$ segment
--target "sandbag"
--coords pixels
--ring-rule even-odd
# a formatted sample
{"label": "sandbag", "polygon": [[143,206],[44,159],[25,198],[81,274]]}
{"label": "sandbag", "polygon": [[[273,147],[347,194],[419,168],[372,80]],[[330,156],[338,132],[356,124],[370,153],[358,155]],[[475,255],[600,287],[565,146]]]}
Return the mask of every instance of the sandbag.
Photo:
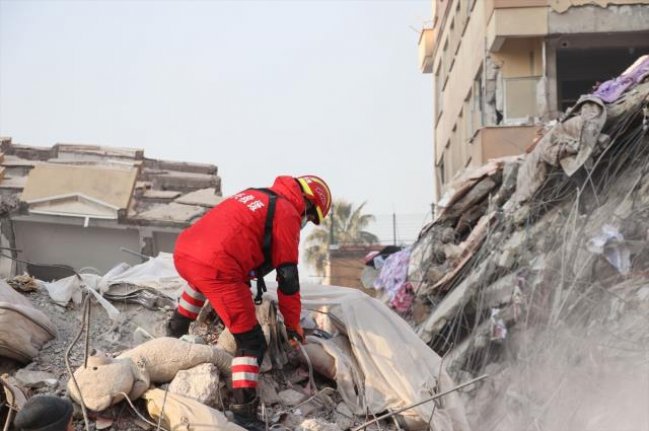
{"label": "sandbag", "polygon": [[57,333],[54,325],[46,315],[34,307],[29,300],[9,286],[4,280],[0,280],[0,356],[10,358],[23,363],[28,363],[35,357],[46,342],[56,337]]}
{"label": "sandbag", "polygon": [[147,411],[156,421],[160,418],[162,407],[164,402],[164,411],[162,414],[162,424],[165,428],[177,431],[201,431],[205,430],[228,431],[245,431],[245,429],[229,421],[222,412],[211,408],[199,402],[181,395],[163,391],[160,389],[152,389],[144,393],[143,397],[147,402]]}

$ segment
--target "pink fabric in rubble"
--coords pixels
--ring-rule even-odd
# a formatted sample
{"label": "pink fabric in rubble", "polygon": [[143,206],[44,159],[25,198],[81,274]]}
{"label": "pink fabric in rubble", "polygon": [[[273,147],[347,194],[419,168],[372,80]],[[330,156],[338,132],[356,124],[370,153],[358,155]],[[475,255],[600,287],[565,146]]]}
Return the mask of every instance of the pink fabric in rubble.
{"label": "pink fabric in rubble", "polygon": [[406,282],[401,284],[393,299],[391,300],[390,305],[395,311],[402,314],[408,312],[411,308],[414,298],[414,292],[412,286],[410,282]]}

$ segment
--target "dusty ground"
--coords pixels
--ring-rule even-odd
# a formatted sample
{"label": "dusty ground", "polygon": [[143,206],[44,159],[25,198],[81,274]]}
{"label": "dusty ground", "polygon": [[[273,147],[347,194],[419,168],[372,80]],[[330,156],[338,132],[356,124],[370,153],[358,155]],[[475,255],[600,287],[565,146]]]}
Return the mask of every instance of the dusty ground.
{"label": "dusty ground", "polygon": [[[162,310],[158,311],[149,310],[140,305],[112,302],[121,313],[114,323],[99,304],[92,304],[89,344],[91,354],[94,350],[114,353],[126,350],[141,342],[135,334],[138,327],[142,328],[154,336],[164,336],[164,323],[170,312]],[[64,396],[68,379],[64,359],[66,348],[77,334],[81,326],[81,306],[69,304],[66,308],[52,302],[46,291],[40,290],[26,294],[35,306],[49,317],[58,330],[58,337],[46,344],[34,361],[25,367],[29,370],[49,372],[58,379],[58,385],[51,387],[44,387],[34,390],[33,393],[54,393]],[[95,423],[97,418],[110,418],[113,422],[113,426],[106,429],[123,430],[142,430],[135,423],[135,416],[125,403],[121,404],[98,415],[90,412],[91,422]],[[73,371],[82,364],[84,355],[85,333],[71,351],[70,360]],[[76,430],[84,430],[81,410],[75,405]],[[21,364],[6,363],[6,371],[16,370]],[[138,404],[141,412],[146,412],[143,406]]]}

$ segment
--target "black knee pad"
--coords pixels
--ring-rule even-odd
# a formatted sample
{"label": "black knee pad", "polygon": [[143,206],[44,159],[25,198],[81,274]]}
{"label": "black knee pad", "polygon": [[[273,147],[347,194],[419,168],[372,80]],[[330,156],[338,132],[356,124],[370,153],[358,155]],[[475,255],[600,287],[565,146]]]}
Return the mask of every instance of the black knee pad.
{"label": "black knee pad", "polygon": [[267,347],[266,340],[260,325],[258,324],[249,331],[243,333],[233,334],[234,337],[237,343],[237,349],[236,356],[255,356],[257,359],[260,366]]}

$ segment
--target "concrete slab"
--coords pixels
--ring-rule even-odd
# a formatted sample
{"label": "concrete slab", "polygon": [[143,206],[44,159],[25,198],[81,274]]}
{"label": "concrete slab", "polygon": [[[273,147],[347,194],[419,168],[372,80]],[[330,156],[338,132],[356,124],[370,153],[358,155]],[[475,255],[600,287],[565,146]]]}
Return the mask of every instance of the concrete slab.
{"label": "concrete slab", "polygon": [[205,208],[200,206],[185,205],[174,202],[167,204],[163,204],[157,205],[137,215],[136,218],[141,219],[157,221],[188,222],[201,215],[205,212]]}
{"label": "concrete slab", "polygon": [[25,186],[27,181],[27,177],[4,177],[0,183],[0,189],[23,190]]}
{"label": "concrete slab", "polygon": [[30,160],[11,155],[5,155],[3,160],[1,162],[2,165],[8,167],[24,167],[22,166],[32,167],[37,165],[43,162],[36,160]]}
{"label": "concrete slab", "polygon": [[147,190],[142,194],[142,198],[149,199],[168,199],[170,200],[178,198],[182,193],[178,191],[164,190]]}
{"label": "concrete slab", "polygon": [[215,188],[205,188],[188,193],[182,196],[175,199],[175,202],[182,204],[189,205],[195,205],[205,207],[213,207],[222,201],[223,197],[216,194]]}

